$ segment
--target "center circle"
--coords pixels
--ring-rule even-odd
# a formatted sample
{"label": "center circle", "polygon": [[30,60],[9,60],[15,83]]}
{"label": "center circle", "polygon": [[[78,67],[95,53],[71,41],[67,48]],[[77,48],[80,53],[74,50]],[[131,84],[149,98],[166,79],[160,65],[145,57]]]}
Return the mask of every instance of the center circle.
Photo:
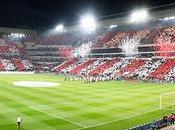
{"label": "center circle", "polygon": [[34,81],[16,81],[18,82],[13,82],[13,85],[19,87],[33,87],[31,88],[40,87],[54,87],[60,85],[58,83],[52,82],[48,82]]}

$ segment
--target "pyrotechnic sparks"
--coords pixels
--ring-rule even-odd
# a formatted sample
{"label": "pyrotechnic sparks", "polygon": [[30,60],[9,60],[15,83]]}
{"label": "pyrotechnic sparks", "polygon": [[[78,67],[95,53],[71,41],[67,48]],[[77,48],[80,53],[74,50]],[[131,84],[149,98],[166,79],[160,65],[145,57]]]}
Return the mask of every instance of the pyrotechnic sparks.
{"label": "pyrotechnic sparks", "polygon": [[130,38],[128,37],[122,41],[120,46],[118,47],[121,48],[125,55],[128,56],[134,56],[138,51],[138,46],[140,43],[140,39],[138,38],[133,37],[135,38]]}
{"label": "pyrotechnic sparks", "polygon": [[88,56],[91,50],[92,44],[93,44],[91,41],[87,43],[84,43],[78,48],[74,50],[73,55],[75,57],[84,57]]}

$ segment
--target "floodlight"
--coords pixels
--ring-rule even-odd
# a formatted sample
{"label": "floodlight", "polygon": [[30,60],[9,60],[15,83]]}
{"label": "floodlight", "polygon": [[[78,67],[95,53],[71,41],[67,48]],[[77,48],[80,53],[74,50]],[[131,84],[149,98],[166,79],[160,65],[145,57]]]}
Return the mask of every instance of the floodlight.
{"label": "floodlight", "polygon": [[110,29],[118,27],[118,25],[110,25],[109,27]]}
{"label": "floodlight", "polygon": [[170,16],[172,17],[166,17],[163,19],[164,21],[173,20],[175,19],[175,16]]}
{"label": "floodlight", "polygon": [[94,16],[89,14],[87,15],[86,15],[82,17],[81,16],[80,22],[80,26],[82,30],[83,28],[83,31],[90,32],[97,30],[96,29],[96,20]]}
{"label": "floodlight", "polygon": [[16,37],[19,37],[19,35],[20,34],[16,33]]}
{"label": "floodlight", "polygon": [[23,37],[22,34],[19,34],[19,38],[22,38]]}
{"label": "floodlight", "polygon": [[148,11],[145,9],[138,9],[140,10],[135,10],[131,13],[130,18],[130,22],[146,22],[144,21],[148,20],[149,16]]}
{"label": "floodlight", "polygon": [[64,26],[65,25],[61,24],[57,26],[56,26],[55,30],[58,32],[63,32],[64,28]]}

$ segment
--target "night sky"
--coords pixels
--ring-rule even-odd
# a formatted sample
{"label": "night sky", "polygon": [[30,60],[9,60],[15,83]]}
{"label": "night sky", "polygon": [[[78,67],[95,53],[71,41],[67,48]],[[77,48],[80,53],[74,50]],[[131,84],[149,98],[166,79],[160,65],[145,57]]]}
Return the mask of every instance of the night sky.
{"label": "night sky", "polygon": [[89,12],[93,12],[99,18],[116,13],[120,13],[129,11],[137,7],[151,7],[160,5],[165,4],[173,3],[175,1],[173,0],[54,0],[20,0],[1,0],[0,3],[0,26],[7,27],[28,28],[34,29],[47,28],[54,26],[59,23],[67,23],[67,24],[78,21],[79,17],[84,13]]}

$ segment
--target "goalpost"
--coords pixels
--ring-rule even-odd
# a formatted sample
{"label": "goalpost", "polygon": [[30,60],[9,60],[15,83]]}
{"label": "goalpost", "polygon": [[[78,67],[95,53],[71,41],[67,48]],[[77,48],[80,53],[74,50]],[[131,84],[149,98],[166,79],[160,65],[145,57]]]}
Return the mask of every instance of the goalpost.
{"label": "goalpost", "polygon": [[160,95],[160,99],[158,100],[160,100],[159,105],[159,109],[169,109],[174,110],[175,106],[175,91],[171,92],[164,93]]}

